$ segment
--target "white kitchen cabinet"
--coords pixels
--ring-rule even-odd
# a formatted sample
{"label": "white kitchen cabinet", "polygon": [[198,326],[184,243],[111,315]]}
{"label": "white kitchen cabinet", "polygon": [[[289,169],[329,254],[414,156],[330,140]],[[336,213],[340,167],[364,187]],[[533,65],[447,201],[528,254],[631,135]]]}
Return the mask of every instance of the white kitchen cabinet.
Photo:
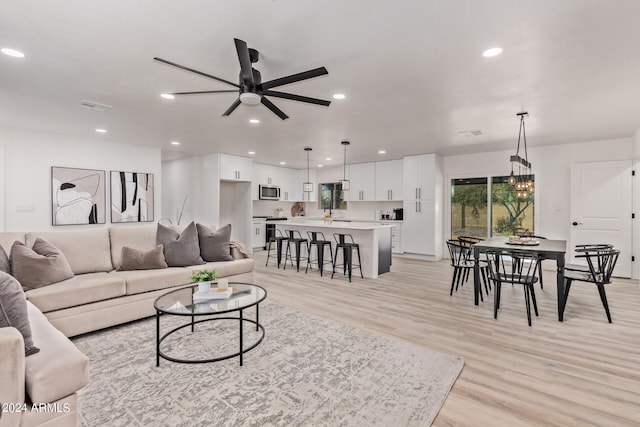
{"label": "white kitchen cabinet", "polygon": [[402,244],[405,252],[429,256],[436,260],[442,258],[443,226],[443,187],[442,164],[441,158],[433,153],[428,155],[410,156],[404,157],[404,171],[403,234]]}
{"label": "white kitchen cabinet", "polygon": [[252,167],[252,177],[251,192],[252,200],[259,200],[259,196],[260,174],[260,165],[255,163],[254,163]]}
{"label": "white kitchen cabinet", "polygon": [[233,181],[251,182],[253,175],[253,159],[225,154],[220,154],[219,161],[220,159],[220,180]]}
{"label": "white kitchen cabinet", "polygon": [[281,186],[281,172],[280,172],[282,168],[275,166],[260,164],[259,167],[259,185],[274,185]]}
{"label": "white kitchen cabinet", "polygon": [[362,163],[360,164],[353,164],[349,166],[349,176],[350,182],[349,201],[375,201],[375,167],[374,163]]}
{"label": "white kitchen cabinet", "polygon": [[301,184],[298,189],[296,185],[298,176],[297,170],[288,168],[279,168],[278,177],[279,175],[279,181],[275,184],[280,186],[280,201],[297,201],[300,197],[299,193],[301,192]]}
{"label": "white kitchen cabinet", "polygon": [[441,169],[439,166],[439,158],[434,154],[410,156],[404,157],[404,200],[428,200],[435,198],[436,176]]}
{"label": "white kitchen cabinet", "polygon": [[402,230],[403,226],[402,222],[397,221],[393,221],[389,222],[381,221],[381,224],[389,224],[394,225],[391,231],[391,235],[392,253],[400,254],[403,253],[402,236]]}
{"label": "white kitchen cabinet", "polygon": [[404,160],[393,160],[387,161],[375,162],[375,201],[402,201],[404,192],[403,173]]}
{"label": "white kitchen cabinet", "polygon": [[403,252],[436,256],[436,240],[435,235],[438,231],[436,228],[434,201],[414,200],[416,201],[403,201],[404,213],[403,224],[404,232],[402,238]]}
{"label": "white kitchen cabinet", "polygon": [[261,248],[265,246],[265,238],[266,226],[265,228],[266,221],[262,220],[253,220],[252,225],[252,233],[251,244],[252,248]]}

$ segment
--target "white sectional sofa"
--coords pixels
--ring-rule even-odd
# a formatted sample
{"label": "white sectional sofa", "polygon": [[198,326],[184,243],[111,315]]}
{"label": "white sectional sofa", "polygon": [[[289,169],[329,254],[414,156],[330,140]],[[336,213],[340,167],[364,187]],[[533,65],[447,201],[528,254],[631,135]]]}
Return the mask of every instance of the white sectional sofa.
{"label": "white sectional sofa", "polygon": [[190,277],[196,270],[215,268],[221,278],[233,276],[232,280],[251,281],[254,262],[239,244],[230,243],[232,261],[221,261],[183,267],[173,267],[145,270],[118,271],[124,246],[146,252],[156,248],[156,225],[143,226],[125,224],[104,228],[42,232],[0,232],[0,243],[8,255],[16,239],[29,247],[39,237],[63,252],[74,276],[62,281],[26,291],[29,320],[35,345],[41,349],[39,353],[25,356],[23,336],[13,327],[0,327],[0,403],[50,405],[48,411],[18,411],[4,412],[0,418],[0,427],[17,425],[24,426],[38,425],[57,426],[77,425],[77,392],[88,383],[89,360],[67,338],[156,314],[152,303],[157,297],[173,288],[191,284]]}

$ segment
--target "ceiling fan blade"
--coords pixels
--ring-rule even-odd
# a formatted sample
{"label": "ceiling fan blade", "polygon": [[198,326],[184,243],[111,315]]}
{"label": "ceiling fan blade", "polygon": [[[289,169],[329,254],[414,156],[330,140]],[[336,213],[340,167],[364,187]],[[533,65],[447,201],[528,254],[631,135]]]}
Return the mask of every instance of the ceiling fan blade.
{"label": "ceiling fan blade", "polygon": [[154,57],[154,60],[191,72],[202,76],[216,80],[239,88],[239,85],[237,84],[209,74],[204,73],[188,67],[184,66],[162,59],[158,57]]}
{"label": "ceiling fan blade", "polygon": [[245,84],[249,83],[253,85],[254,81],[251,62],[248,48],[246,42],[239,39],[234,39],[239,60],[241,67],[241,73],[242,79]]}
{"label": "ceiling fan blade", "polygon": [[239,98],[221,115],[224,116],[229,116],[241,103],[240,99]]}
{"label": "ceiling fan blade", "polygon": [[262,84],[262,88],[266,90],[275,87],[285,85],[304,80],[328,74],[328,72],[325,67],[321,67],[314,69],[303,72],[280,78],[269,81]]}
{"label": "ceiling fan blade", "polygon": [[261,99],[261,103],[264,105],[275,114],[277,115],[283,120],[287,119],[288,117],[285,113],[276,106],[270,101],[263,96]]}
{"label": "ceiling fan blade", "polygon": [[309,103],[319,105],[326,106],[330,105],[331,101],[327,101],[315,98],[306,97],[304,96],[286,93],[277,91],[265,90],[262,95],[267,95],[280,98]]}
{"label": "ceiling fan blade", "polygon": [[224,93],[238,93],[238,90],[215,90],[213,91],[199,91],[185,92],[181,92],[169,93],[172,95],[190,95],[203,94]]}

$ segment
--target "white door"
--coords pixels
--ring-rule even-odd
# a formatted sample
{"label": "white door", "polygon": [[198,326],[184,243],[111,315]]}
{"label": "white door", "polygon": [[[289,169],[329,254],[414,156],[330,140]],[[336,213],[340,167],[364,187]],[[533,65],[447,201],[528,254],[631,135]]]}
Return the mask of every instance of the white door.
{"label": "white door", "polygon": [[574,248],[576,244],[603,243],[610,243],[621,252],[614,271],[614,275],[620,277],[631,277],[632,241],[632,161],[621,161],[574,163],[571,167],[571,215],[569,251],[569,262],[576,263]]}

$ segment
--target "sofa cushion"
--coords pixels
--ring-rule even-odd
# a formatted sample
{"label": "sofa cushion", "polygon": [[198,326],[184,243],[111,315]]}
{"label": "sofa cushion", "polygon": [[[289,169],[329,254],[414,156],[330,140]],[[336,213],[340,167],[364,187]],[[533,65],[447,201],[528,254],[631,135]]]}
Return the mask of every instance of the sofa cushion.
{"label": "sofa cushion", "polygon": [[214,231],[207,227],[201,224],[196,224],[200,249],[200,254],[203,260],[207,262],[220,261],[229,261],[233,260],[230,251],[230,246],[231,224],[228,224]]}
{"label": "sofa cushion", "polygon": [[156,233],[157,227],[154,225],[143,225],[121,224],[109,227],[109,232],[111,252],[111,258],[113,266],[119,266],[121,263],[122,250],[125,246],[131,248],[142,251],[148,251],[153,249],[157,246],[156,241]]}
{"label": "sofa cushion", "polygon": [[91,228],[93,229],[56,231],[48,232],[29,232],[26,236],[26,241],[27,245],[31,245],[34,240],[38,237],[50,243],[62,251],[70,265],[74,274],[78,274],[98,272],[107,272],[113,269],[111,261],[109,233],[108,229],[104,228]]}
{"label": "sofa cushion", "polygon": [[0,272],[0,328],[10,326],[16,328],[23,335],[24,343],[25,355],[28,356],[38,352],[39,348],[34,345],[27,309],[27,301],[23,289],[17,280],[10,275],[4,272]]}
{"label": "sofa cushion", "polygon": [[126,294],[126,285],[123,279],[105,272],[77,275],[70,279],[58,283],[32,290],[26,292],[27,298],[43,312],[47,312],[76,306],[118,297]]}
{"label": "sofa cushion", "polygon": [[33,247],[29,248],[17,240],[12,247],[10,260],[12,273],[20,283],[25,290],[34,289],[64,280],[75,276],[69,265],[66,258],[59,249],[44,240],[37,238],[34,243]]}
{"label": "sofa cushion", "polygon": [[168,265],[173,267],[184,266],[189,266],[204,263],[200,255],[200,248],[198,242],[198,238],[197,229],[195,223],[191,222],[180,234],[168,227],[161,224],[157,224],[156,241],[157,244],[162,244],[164,248],[165,259]]}
{"label": "sofa cushion", "polygon": [[132,295],[162,289],[189,284],[190,282],[191,270],[181,267],[170,267],[166,269],[148,270],[114,271],[109,274],[126,281],[126,291],[127,295]]}
{"label": "sofa cushion", "polygon": [[135,270],[164,269],[168,267],[164,257],[163,249],[163,245],[157,245],[156,248],[149,251],[142,251],[132,248],[126,246],[122,248],[121,262],[117,269],[122,271]]}
{"label": "sofa cushion", "polygon": [[26,244],[26,233],[22,232],[0,232],[0,246],[2,246],[7,254],[9,254],[12,246],[15,241],[19,241]]}
{"label": "sofa cushion", "polygon": [[209,262],[204,265],[197,265],[186,267],[191,270],[191,274],[195,274],[196,271],[206,269],[215,269],[219,276],[220,277],[224,277],[236,275],[244,273],[248,273],[254,271],[255,261],[253,258],[247,258],[243,259],[237,259],[231,262],[225,261],[213,262]]}
{"label": "sofa cushion", "polygon": [[29,316],[34,338],[41,348],[40,352],[26,359],[25,368],[26,390],[32,402],[41,403],[47,403],[52,402],[74,393],[87,385],[89,378],[89,359],[75,347],[73,343],[51,324],[43,314],[31,303],[27,302]]}
{"label": "sofa cushion", "polygon": [[0,271],[3,272],[10,274],[10,261],[8,256],[6,252],[2,246],[0,244]]}

